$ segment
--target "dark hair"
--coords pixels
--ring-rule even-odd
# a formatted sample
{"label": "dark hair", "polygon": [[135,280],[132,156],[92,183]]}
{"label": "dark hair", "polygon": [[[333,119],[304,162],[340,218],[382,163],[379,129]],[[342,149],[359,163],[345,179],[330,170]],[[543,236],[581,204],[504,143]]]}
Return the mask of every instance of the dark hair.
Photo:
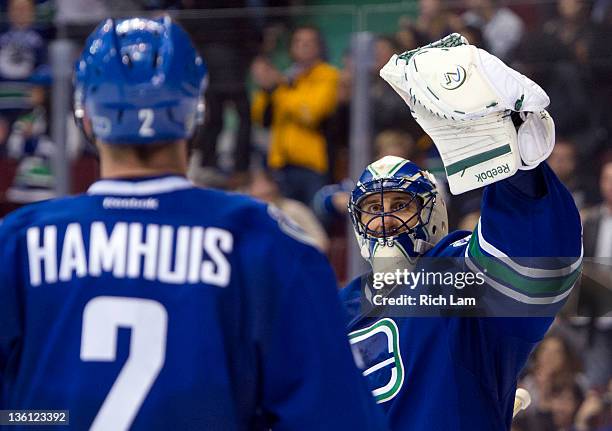
{"label": "dark hair", "polygon": [[325,61],[329,60],[328,59],[328,50],[327,45],[323,37],[321,30],[316,26],[312,24],[301,24],[294,28],[291,33],[290,40],[292,41],[295,35],[298,31],[305,30],[311,31],[316,34],[317,42],[319,49],[319,57]]}
{"label": "dark hair", "polygon": [[534,358],[538,356],[545,341],[553,338],[559,340],[561,343],[565,359],[565,369],[560,372],[563,373],[568,373],[573,375],[581,371],[582,367],[581,361],[577,353],[566,337],[557,332],[549,332],[540,343],[539,343],[534,352]]}
{"label": "dark hair", "polygon": [[576,401],[576,409],[580,406],[584,399],[584,394],[582,389],[575,379],[570,376],[565,375],[560,377],[552,382],[551,389],[551,393],[553,396],[557,396],[566,391],[570,391]]}

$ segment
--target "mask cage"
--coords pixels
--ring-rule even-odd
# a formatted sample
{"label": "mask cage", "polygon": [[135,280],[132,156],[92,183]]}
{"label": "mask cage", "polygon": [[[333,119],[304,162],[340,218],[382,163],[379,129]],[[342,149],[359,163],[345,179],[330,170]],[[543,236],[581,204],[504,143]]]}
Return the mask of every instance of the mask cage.
{"label": "mask cage", "polygon": [[[386,242],[401,234],[407,233],[412,234],[419,231],[423,227],[427,226],[430,220],[437,193],[421,181],[404,178],[380,178],[358,185],[366,193],[356,202],[350,201],[349,210],[353,223],[359,235],[368,240],[374,240]],[[386,211],[383,205],[385,194],[391,192],[402,192],[410,197],[399,206]],[[361,208],[361,204],[368,198],[378,193],[381,211],[372,212]],[[409,219],[403,219],[397,214],[414,203],[417,205],[417,210]],[[382,217],[380,230],[371,229],[371,224]],[[362,220],[363,215],[373,216],[365,224]],[[391,226],[390,220],[394,220],[400,222],[395,226]],[[410,226],[416,218],[416,225]]]}

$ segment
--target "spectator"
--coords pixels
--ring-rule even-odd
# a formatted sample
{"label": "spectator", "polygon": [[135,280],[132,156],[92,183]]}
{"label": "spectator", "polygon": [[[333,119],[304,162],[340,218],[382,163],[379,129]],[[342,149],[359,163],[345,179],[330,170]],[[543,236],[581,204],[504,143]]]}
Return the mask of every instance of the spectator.
{"label": "spectator", "polygon": [[532,406],[527,412],[533,415],[550,412],[551,408],[553,383],[560,378],[564,378],[575,379],[581,368],[581,364],[575,351],[566,338],[554,333],[549,333],[537,347],[532,356],[532,364],[530,372],[521,382],[521,386],[526,388],[531,395],[532,399]]}
{"label": "spectator", "polygon": [[580,340],[585,364],[585,374],[589,387],[602,387],[612,376],[612,363],[610,359],[612,355],[612,318],[610,314],[610,288],[612,281],[612,273],[610,269],[610,259],[612,255],[612,152],[608,157],[604,157],[599,182],[603,203],[583,211],[582,219],[583,227],[583,239],[584,255],[590,259],[585,259],[577,304],[578,310],[581,316],[591,316],[571,319],[571,326],[575,339]]}
{"label": "spectator", "polygon": [[40,97],[35,92],[45,91],[39,86],[48,84],[50,80],[50,73],[46,61],[46,43],[39,34],[33,28],[35,13],[35,6],[32,0],[11,0],[8,5],[9,29],[0,36],[0,114],[10,126],[18,116],[31,109]]}
{"label": "spectator", "polygon": [[400,52],[400,48],[397,42],[393,37],[385,36],[379,36],[375,43],[375,62],[370,83],[370,96],[373,132],[375,136],[387,129],[400,129],[413,135],[420,132],[420,127],[413,118],[406,106],[402,98],[398,96],[391,86],[379,76],[379,71],[388,61],[393,55]]}
{"label": "spectator", "polygon": [[599,391],[593,390],[588,392],[585,399],[577,413],[575,419],[575,431],[612,431],[612,378],[608,383],[607,387],[601,394]]}
{"label": "spectator", "polygon": [[466,25],[475,27],[481,29],[486,49],[493,54],[503,60],[508,60],[513,49],[518,45],[525,31],[525,27],[520,17],[507,7],[500,7],[498,0],[467,0],[468,10],[462,16],[463,20]]}
{"label": "spectator", "polygon": [[587,59],[587,37],[590,27],[587,3],[583,0],[557,0],[557,10],[558,16],[544,24],[544,32],[552,35],[571,51],[575,59],[583,64]]}
{"label": "spectator", "polygon": [[576,414],[584,399],[583,391],[575,380],[569,378],[567,379],[560,379],[553,383],[551,390],[551,414],[553,423],[556,431],[575,431],[574,425],[574,421]]}
{"label": "spectator", "polygon": [[[313,205],[315,212],[320,219],[324,221],[326,225],[330,225],[334,219],[339,219],[347,215],[350,192],[354,187],[354,183],[348,178],[337,184],[333,184],[325,186],[316,193]],[[413,137],[405,132],[394,130],[385,130],[377,135],[374,142],[375,157],[375,161],[385,156],[390,155],[412,160],[414,159],[419,160],[416,149]]]}
{"label": "spectator", "polygon": [[468,40],[470,44],[480,47],[485,48],[486,46],[483,38],[482,29],[479,27],[467,25],[464,25],[462,29],[461,34]]}
{"label": "spectator", "polygon": [[563,183],[571,192],[577,207],[580,209],[584,208],[586,196],[579,183],[578,177],[576,176],[577,154],[575,145],[573,141],[567,138],[557,137],[555,146],[547,161],[549,165]]}
{"label": "spectator", "polygon": [[324,253],[328,252],[329,242],[326,232],[312,211],[301,202],[283,197],[279,189],[278,185],[270,175],[263,171],[259,171],[252,174],[251,180],[247,189],[247,193],[254,197],[273,204],[277,207],[293,221],[313,240],[314,246]]}
{"label": "spectator", "polygon": [[45,133],[46,127],[46,116],[43,108],[38,108],[21,117],[13,123],[11,133],[7,144],[9,157],[19,162],[16,174],[11,185],[6,194],[7,200],[16,204],[25,204],[50,199],[56,197],[55,190],[55,180],[52,169],[52,158],[56,150],[56,146]]}
{"label": "spectator", "polygon": [[[599,390],[606,386],[608,381],[612,378],[612,337],[612,318],[609,313],[607,317],[603,316],[610,311],[611,295],[610,288],[612,280],[612,275],[609,264],[593,262],[589,259],[585,259],[583,266],[583,273],[578,293],[577,316],[570,315],[563,324],[564,331],[568,334],[580,350],[584,365],[584,387]],[[606,278],[603,272],[607,272],[607,283]]]}
{"label": "spectator", "polygon": [[399,27],[395,37],[401,52],[407,51],[415,49],[419,46],[418,44],[419,38],[413,25],[411,20],[406,17],[401,17],[399,20]]}
{"label": "spectator", "polygon": [[[589,3],[583,0],[557,0],[556,6],[557,16],[547,22],[543,26],[543,33],[552,37],[559,44],[555,51],[562,54],[556,64],[547,67],[544,73],[548,76],[543,83],[551,98],[551,107],[550,111],[558,125],[557,132],[565,134],[578,134],[588,128],[594,115],[593,102],[588,93],[592,90],[592,82],[593,74],[588,71],[589,49],[593,35],[593,26],[589,19]],[[588,137],[582,139],[582,153],[588,159],[593,153],[588,149],[590,145]],[[566,106],[572,106],[576,108],[568,110]]]}
{"label": "spectator", "polygon": [[[520,72],[537,81],[550,97],[551,104],[547,109],[555,121],[556,133],[561,136],[580,136],[588,129],[590,122],[589,116],[593,111],[592,101],[588,92],[588,88],[585,84],[584,74],[576,64],[569,48],[553,35],[540,31],[528,34],[515,51],[515,61]],[[578,149],[582,157],[587,156],[589,144],[588,139],[582,138]],[[568,109],[571,105],[572,109]]]}
{"label": "spectator", "polygon": [[340,70],[338,84],[336,109],[332,115],[326,122],[324,131],[327,142],[332,142],[328,149],[329,164],[330,170],[330,179],[332,182],[339,181],[348,176],[349,143],[350,139],[350,117],[352,97],[353,73],[353,63],[350,50],[346,50],[343,56],[343,68]]}
{"label": "spectator", "polygon": [[585,256],[593,257],[608,258],[612,257],[612,152],[604,160],[602,165],[599,183],[601,195],[603,200],[601,204],[586,211],[583,220],[583,232],[584,252]]}
{"label": "spectator", "polygon": [[271,128],[271,140],[268,158],[268,164],[271,169],[275,170],[283,195],[309,205],[314,195],[326,182],[330,167],[328,159],[328,146],[323,131],[324,122],[333,114],[336,104],[339,74],[335,68],[323,61],[323,45],[320,33],[315,27],[303,26],[296,29],[292,35],[290,53],[294,64],[283,74],[263,58],[256,59],[252,68],[254,80],[261,89],[255,95],[252,107],[252,111],[255,121]]}
{"label": "spectator", "polygon": [[605,21],[608,17],[612,11],[612,0],[594,0],[593,5],[591,17],[592,21],[599,24]]}
{"label": "spectator", "polygon": [[[200,20],[186,19],[184,25],[201,49],[209,71],[210,81],[205,94],[206,105],[204,126],[195,140],[200,150],[200,169],[196,169],[193,174],[194,181],[204,185],[221,186],[225,179],[219,168],[217,157],[217,144],[224,125],[225,106],[232,106],[236,111],[239,121],[233,154],[233,171],[228,187],[233,188],[245,184],[248,178],[251,150],[251,118],[249,101],[246,85],[250,64],[255,57],[261,42],[261,30],[256,15],[242,14],[237,16],[213,19]],[[212,9],[233,8],[239,9],[251,5],[247,0],[192,0],[183,2],[183,7]]]}
{"label": "spectator", "polygon": [[[461,23],[460,19],[448,10],[442,0],[419,0],[419,15],[416,22],[412,23],[412,21],[406,18],[402,18],[400,22],[400,28],[413,27],[416,38],[415,42],[417,46],[421,46],[442,38],[448,34],[456,31],[460,31]],[[403,45],[411,43],[408,34],[401,34],[407,39],[402,39]]]}
{"label": "spectator", "polygon": [[597,129],[597,133],[601,146],[604,147],[611,145],[609,140],[612,135],[612,111],[610,108],[610,100],[612,100],[612,57],[607,49],[601,49],[612,45],[612,0],[608,0],[607,12],[603,16],[602,22],[598,25],[592,25],[593,30],[590,41],[587,48],[588,58],[588,69],[590,77],[589,112],[591,112],[594,119],[594,124]]}
{"label": "spectator", "polygon": [[375,156],[374,161],[388,155],[404,158],[415,162],[416,163],[420,162],[420,156],[417,152],[416,146],[413,137],[409,134],[400,130],[387,129],[377,134],[374,142]]}
{"label": "spectator", "polygon": [[10,125],[7,120],[7,119],[0,115],[0,159],[7,156],[7,140],[9,136],[10,132]]}

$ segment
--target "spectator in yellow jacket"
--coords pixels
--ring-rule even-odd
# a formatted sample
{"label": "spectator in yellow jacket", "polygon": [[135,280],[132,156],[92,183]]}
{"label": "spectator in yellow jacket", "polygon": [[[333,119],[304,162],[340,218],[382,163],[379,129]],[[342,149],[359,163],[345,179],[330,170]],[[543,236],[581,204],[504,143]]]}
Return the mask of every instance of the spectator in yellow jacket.
{"label": "spectator in yellow jacket", "polygon": [[268,166],[273,170],[285,196],[310,204],[314,195],[326,182],[329,169],[327,144],[323,131],[323,124],[335,110],[339,72],[322,59],[322,40],[318,30],[310,25],[297,28],[292,36],[290,50],[293,63],[284,74],[279,71],[267,60],[263,58],[256,59],[252,68],[253,79],[260,88],[255,95],[252,107],[253,121],[265,127],[270,127],[271,139],[268,157]]}

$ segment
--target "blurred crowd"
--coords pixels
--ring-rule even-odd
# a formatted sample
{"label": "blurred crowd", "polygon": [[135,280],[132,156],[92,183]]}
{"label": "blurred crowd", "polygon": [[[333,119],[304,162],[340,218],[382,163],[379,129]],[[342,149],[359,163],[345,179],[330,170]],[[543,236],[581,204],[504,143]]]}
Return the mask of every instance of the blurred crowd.
{"label": "blurred crowd", "polygon": [[[529,364],[524,371],[524,375],[519,381],[519,386],[528,390],[531,396],[532,402],[529,408],[517,416],[512,425],[512,431],[607,431],[612,429],[612,378],[605,378],[602,368],[610,368],[611,350],[608,339],[607,346],[594,341],[593,334],[582,325],[565,321],[561,317],[553,326],[545,338],[532,353]],[[597,323],[597,335],[610,330],[610,321]]]}
{"label": "blurred crowd", "polygon": [[[236,0],[227,1],[165,0],[115,2],[107,0],[11,0],[0,2],[4,18],[0,37],[0,204],[30,202],[53,196],[54,183],[50,158],[56,145],[50,140],[49,107],[50,75],[48,45],[55,37],[69,37],[80,43],[99,19],[112,13],[168,11],[175,14],[191,34],[207,62],[211,81],[205,93],[206,107],[205,124],[194,137],[190,176],[197,184],[246,191],[260,184],[263,177],[274,183],[281,197],[302,203],[330,236],[344,236],[345,201],[352,182],[348,174],[350,119],[355,64],[349,46],[336,66],[330,62],[325,29],[306,23],[300,16],[256,12],[258,7],[300,5],[300,1]],[[612,55],[607,47],[612,39],[612,6],[609,0],[563,0],[506,4],[497,0],[466,0],[462,3],[439,0],[417,0],[417,14],[399,15],[389,33],[376,35],[369,81],[372,142],[369,158],[392,154],[412,159],[444,180],[443,167],[434,146],[411,116],[400,97],[378,76],[378,71],[393,54],[412,49],[457,31],[538,82],[549,94],[552,102],[549,109],[556,123],[558,145],[549,162],[575,196],[576,203],[591,223],[590,235],[595,243],[584,251],[595,256],[609,256],[609,209],[597,205],[605,198],[600,179],[612,142],[612,115],[605,102],[612,99]],[[447,195],[451,227],[471,229],[479,215],[480,193],[474,192],[455,197]],[[70,124],[68,152],[76,164],[93,153]],[[243,14],[230,13],[199,20],[180,13],[182,9],[236,10],[248,7]],[[325,252],[336,242],[323,240]],[[96,175],[74,180],[86,183]],[[79,184],[72,189],[82,190],[87,184]]]}
{"label": "blurred crowd", "polygon": [[[338,65],[330,62],[325,30],[295,17],[258,13],[256,7],[299,5],[297,1],[235,0],[130,1],[80,0],[0,0],[4,19],[0,28],[0,216],[20,205],[54,196],[53,157],[56,146],[49,137],[50,81],[48,46],[55,37],[69,37],[81,43],[97,21],[112,12],[196,9],[250,8],[243,15],[228,14],[202,23],[195,19],[182,19],[207,62],[211,80],[206,92],[205,122],[193,139],[190,178],[201,185],[237,190],[277,205],[314,238],[316,245],[329,256],[341,281],[346,277],[346,209],[353,182],[348,173],[350,118],[355,64],[348,46]],[[506,4],[497,0],[466,0],[460,5],[439,0],[418,0],[417,16],[398,16],[395,27],[376,36],[368,86],[372,131],[370,160],[390,154],[410,159],[438,176],[448,205],[451,229],[472,229],[479,218],[481,191],[454,196],[445,191],[443,167],[433,144],[413,119],[402,101],[377,73],[393,54],[410,50],[456,31],[464,35],[470,42],[491,52],[541,85],[552,99],[549,110],[556,123],[557,143],[548,163],[571,191],[583,217],[585,257],[612,259],[612,108],[612,2],[608,0],[563,0]],[[557,320],[553,330],[537,349],[520,384],[531,392],[534,404],[515,421],[514,430],[612,431],[612,316],[577,319],[569,314]],[[72,192],[83,191],[96,177],[95,154],[70,124],[68,150],[72,163]],[[606,314],[596,293],[578,301],[593,316]],[[590,284],[612,288],[594,276],[583,283],[588,294]]]}

